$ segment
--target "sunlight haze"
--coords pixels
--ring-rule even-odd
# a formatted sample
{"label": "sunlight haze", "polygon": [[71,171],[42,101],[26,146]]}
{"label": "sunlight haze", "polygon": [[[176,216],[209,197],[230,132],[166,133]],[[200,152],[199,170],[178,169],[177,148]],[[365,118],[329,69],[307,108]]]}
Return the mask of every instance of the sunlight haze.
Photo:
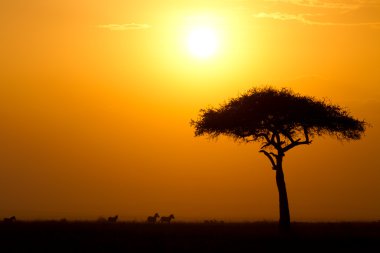
{"label": "sunlight haze", "polygon": [[188,39],[188,43],[189,49],[192,55],[193,55],[200,58],[207,58],[215,54],[218,48],[218,44],[219,44],[218,38],[214,30],[210,28],[206,27],[197,27],[193,29],[192,29],[189,35]]}

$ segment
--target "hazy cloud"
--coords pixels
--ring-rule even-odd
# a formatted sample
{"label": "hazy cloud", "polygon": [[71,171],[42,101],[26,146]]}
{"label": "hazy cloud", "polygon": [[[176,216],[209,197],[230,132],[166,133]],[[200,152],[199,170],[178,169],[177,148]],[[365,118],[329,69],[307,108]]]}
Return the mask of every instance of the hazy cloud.
{"label": "hazy cloud", "polygon": [[268,2],[283,3],[301,6],[307,7],[318,8],[339,9],[347,10],[351,10],[359,8],[360,6],[367,5],[379,4],[379,1],[375,0],[353,0],[349,1],[341,0],[265,0]]}
{"label": "hazy cloud", "polygon": [[258,18],[265,18],[286,21],[296,21],[301,22],[305,24],[312,25],[334,26],[371,26],[375,28],[380,28],[380,22],[367,22],[349,23],[327,22],[319,21],[315,21],[309,18],[319,16],[321,16],[321,14],[311,14],[307,13],[299,14],[293,14],[277,12],[269,13],[263,12],[259,12],[261,13],[253,14],[253,17]]}
{"label": "hazy cloud", "polygon": [[151,26],[147,24],[142,24],[131,23],[127,24],[115,24],[99,25],[99,28],[109,29],[110,30],[117,31],[132,30],[136,30],[147,29],[151,27]]}
{"label": "hazy cloud", "polygon": [[269,13],[263,12],[259,12],[261,13],[254,14],[252,15],[256,18],[268,18],[278,20],[294,20],[299,21],[303,23],[310,24],[314,23],[313,22],[305,18],[305,16],[309,16],[312,14],[292,14],[277,12]]}

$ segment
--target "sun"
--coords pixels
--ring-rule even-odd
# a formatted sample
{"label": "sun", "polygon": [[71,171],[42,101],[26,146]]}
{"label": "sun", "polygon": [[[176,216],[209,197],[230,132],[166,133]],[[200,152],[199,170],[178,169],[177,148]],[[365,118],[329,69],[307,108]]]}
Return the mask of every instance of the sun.
{"label": "sun", "polygon": [[208,58],[212,56],[217,52],[219,45],[219,41],[216,30],[210,27],[195,27],[190,30],[187,41],[189,51],[192,56],[203,59]]}

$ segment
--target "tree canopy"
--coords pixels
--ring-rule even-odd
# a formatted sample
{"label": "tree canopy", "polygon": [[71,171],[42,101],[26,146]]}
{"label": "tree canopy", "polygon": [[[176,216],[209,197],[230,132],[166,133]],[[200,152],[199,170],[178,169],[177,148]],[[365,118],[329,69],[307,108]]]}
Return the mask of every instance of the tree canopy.
{"label": "tree canopy", "polygon": [[276,133],[282,135],[290,142],[298,139],[301,135],[306,137],[305,141],[309,142],[309,136],[326,134],[333,135],[340,139],[360,139],[365,130],[366,123],[351,116],[348,111],[337,105],[332,104],[325,100],[318,100],[313,97],[305,96],[295,93],[292,90],[284,88],[278,90],[271,87],[254,88],[236,98],[234,98],[217,108],[209,108],[200,110],[199,120],[192,120],[191,123],[195,128],[195,135],[200,136],[206,134],[215,137],[221,134],[227,135],[237,139],[249,141],[268,141],[269,134]]}

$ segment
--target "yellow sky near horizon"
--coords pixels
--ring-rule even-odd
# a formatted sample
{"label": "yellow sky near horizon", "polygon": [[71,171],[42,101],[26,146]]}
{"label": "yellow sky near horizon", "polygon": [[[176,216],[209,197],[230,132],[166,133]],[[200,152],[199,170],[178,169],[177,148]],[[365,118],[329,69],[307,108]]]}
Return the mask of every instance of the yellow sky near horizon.
{"label": "yellow sky near horizon", "polygon": [[[290,87],[300,93],[328,99],[349,109],[355,117],[368,121],[372,126],[361,141],[342,143],[331,138],[316,138],[311,146],[298,148],[287,153],[284,164],[291,216],[295,220],[378,220],[380,212],[380,162],[376,159],[380,133],[380,3],[372,0],[341,1],[337,0],[266,0],[156,1],[34,0],[0,1],[0,117],[0,216],[16,215],[22,219],[53,218],[93,219],[102,216],[117,214],[123,219],[141,219],[156,212],[163,214],[174,213],[178,220],[217,218],[228,220],[274,220],[278,218],[278,199],[274,173],[265,157],[258,153],[259,144],[239,144],[222,137],[217,141],[194,137],[189,119],[196,118],[200,108],[217,105],[255,86]],[[221,45],[215,55],[206,59],[194,58],[187,50],[186,39],[192,27],[204,24],[213,27],[218,33]]]}

